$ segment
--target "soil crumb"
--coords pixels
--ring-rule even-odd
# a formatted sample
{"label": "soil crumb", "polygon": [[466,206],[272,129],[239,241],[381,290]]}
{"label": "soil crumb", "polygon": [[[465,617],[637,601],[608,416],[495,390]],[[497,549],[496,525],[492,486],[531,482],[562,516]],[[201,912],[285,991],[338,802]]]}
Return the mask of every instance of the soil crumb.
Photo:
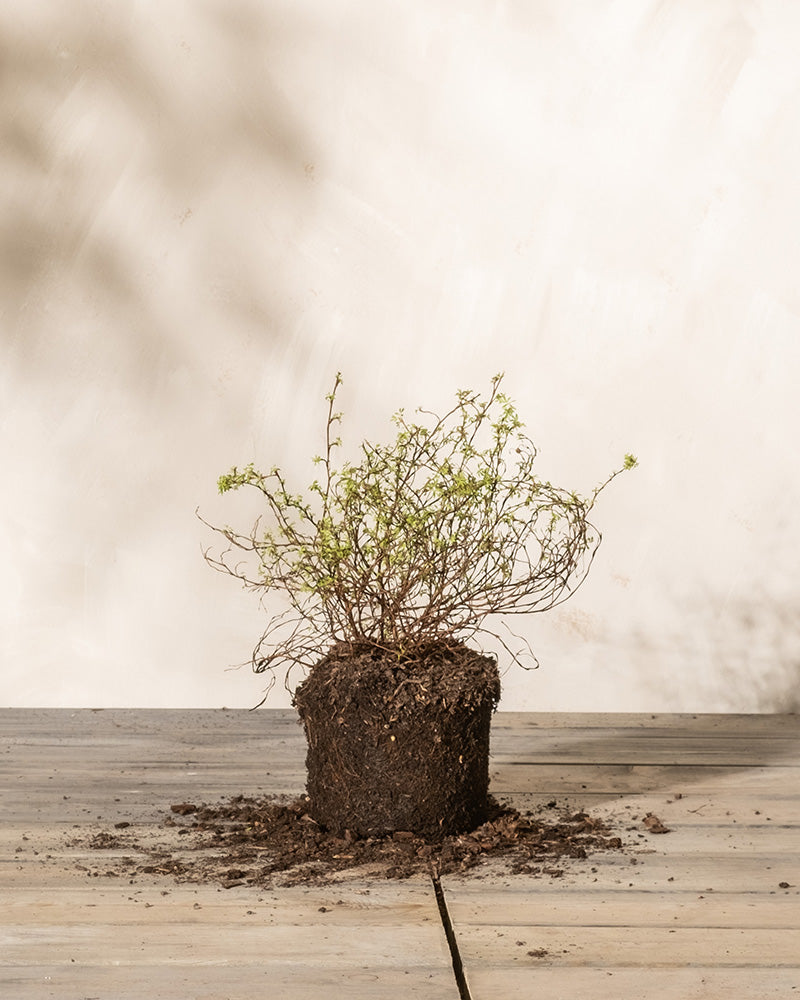
{"label": "soil crumb", "polygon": [[307,799],[251,798],[239,795],[214,805],[195,802],[174,803],[158,827],[133,825],[97,833],[81,844],[105,853],[90,875],[135,877],[150,875],[168,875],[181,882],[216,883],[228,889],[238,885],[269,886],[330,883],[348,876],[375,879],[404,879],[419,873],[442,875],[475,871],[487,859],[501,859],[509,873],[554,878],[562,876],[569,861],[585,859],[590,852],[622,850],[623,845],[604,820],[558,807],[554,801],[526,814],[493,801],[491,820],[471,832],[431,842],[409,831],[397,831],[385,837],[359,837],[348,831],[337,837],[323,829],[309,816]]}

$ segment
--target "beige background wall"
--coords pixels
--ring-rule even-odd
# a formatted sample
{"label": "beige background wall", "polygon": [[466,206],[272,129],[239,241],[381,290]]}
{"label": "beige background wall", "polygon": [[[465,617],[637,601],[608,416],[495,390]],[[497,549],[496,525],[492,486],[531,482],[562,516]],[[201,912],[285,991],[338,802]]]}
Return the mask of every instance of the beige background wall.
{"label": "beige background wall", "polygon": [[800,8],[791,3],[724,0],[466,0],[273,0],[0,2],[0,219],[0,470],[0,702],[11,705],[249,706],[258,700],[262,679],[223,668],[246,659],[263,621],[252,597],[205,567],[199,550],[209,539],[193,512],[226,522],[243,513],[238,498],[216,498],[215,477],[236,461],[284,465],[300,487],[310,480],[332,374],[342,369],[346,436],[380,434],[397,405],[445,407],[458,387],[483,387],[501,369],[540,450],[543,476],[586,491],[632,450],[642,465],[605,496],[596,517],[606,536],[586,587],[564,608],[521,624],[540,656],[540,671],[508,673],[503,708],[751,711],[797,708],[800,673],[800,521],[797,516],[800,355]]}

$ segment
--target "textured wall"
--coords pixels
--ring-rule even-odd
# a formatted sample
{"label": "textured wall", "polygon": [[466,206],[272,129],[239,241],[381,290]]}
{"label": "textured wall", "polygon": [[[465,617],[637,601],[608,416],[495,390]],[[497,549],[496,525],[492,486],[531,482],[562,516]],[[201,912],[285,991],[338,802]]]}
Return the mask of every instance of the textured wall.
{"label": "textured wall", "polygon": [[532,639],[543,669],[507,674],[504,708],[752,711],[797,708],[800,661],[796,439],[800,374],[800,198],[800,10],[784,2],[393,0],[267,0],[0,2],[0,212],[0,468],[0,701],[11,705],[253,705],[262,679],[223,669],[246,658],[262,623],[254,599],[205,567],[199,549],[209,538],[193,511],[224,522],[245,513],[243,500],[215,497],[215,477],[235,462],[280,463],[301,487],[310,480],[332,373],[344,372],[345,435],[379,434],[397,405],[444,407],[458,387],[483,387],[501,369],[540,450],[543,476],[586,491],[632,450],[642,465],[605,495],[596,517],[606,536],[586,588],[560,610],[516,625]]}

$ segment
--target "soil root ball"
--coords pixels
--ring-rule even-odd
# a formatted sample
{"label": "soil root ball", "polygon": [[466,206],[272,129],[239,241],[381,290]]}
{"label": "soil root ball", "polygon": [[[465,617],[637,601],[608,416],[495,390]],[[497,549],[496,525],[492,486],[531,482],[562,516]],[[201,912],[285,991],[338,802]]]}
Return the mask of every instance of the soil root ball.
{"label": "soil root ball", "polygon": [[405,650],[341,643],[331,648],[295,692],[295,703],[304,726],[308,745],[307,764],[310,813],[319,825],[338,835],[381,836],[398,831],[411,831],[430,840],[469,831],[484,823],[490,814],[488,759],[491,716],[499,700],[500,684],[496,661],[461,644],[440,642]]}

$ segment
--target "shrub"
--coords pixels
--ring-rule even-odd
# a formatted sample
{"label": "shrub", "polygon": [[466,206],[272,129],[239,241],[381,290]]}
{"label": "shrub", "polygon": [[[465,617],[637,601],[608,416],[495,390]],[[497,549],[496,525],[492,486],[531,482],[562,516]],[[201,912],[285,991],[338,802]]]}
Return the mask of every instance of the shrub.
{"label": "shrub", "polygon": [[324,454],[313,459],[322,473],[303,494],[292,493],[280,469],[233,468],[217,481],[221,493],[247,486],[259,490],[265,502],[266,518],[259,518],[246,535],[227,527],[215,528],[229,543],[219,556],[205,553],[208,562],[263,595],[278,591],[289,602],[285,612],[273,614],[252,655],[257,673],[283,665],[288,671],[294,663],[313,667],[328,646],[338,643],[379,646],[401,658],[427,644],[464,642],[482,634],[495,638],[520,663],[521,650],[511,648],[495,627],[507,616],[545,611],[567,599],[585,579],[601,537],[588,518],[599,495],[619,473],[636,465],[635,457],[626,454],[623,464],[585,498],[539,479],[534,470],[537,449],[525,433],[515,406],[501,390],[502,375],[494,376],[486,398],[473,391],[458,391],[454,405],[443,416],[419,409],[411,419],[401,409],[393,417],[397,435],[389,444],[362,443],[359,461],[334,464],[341,415],[335,407],[342,376],[337,374],[328,402]]}

